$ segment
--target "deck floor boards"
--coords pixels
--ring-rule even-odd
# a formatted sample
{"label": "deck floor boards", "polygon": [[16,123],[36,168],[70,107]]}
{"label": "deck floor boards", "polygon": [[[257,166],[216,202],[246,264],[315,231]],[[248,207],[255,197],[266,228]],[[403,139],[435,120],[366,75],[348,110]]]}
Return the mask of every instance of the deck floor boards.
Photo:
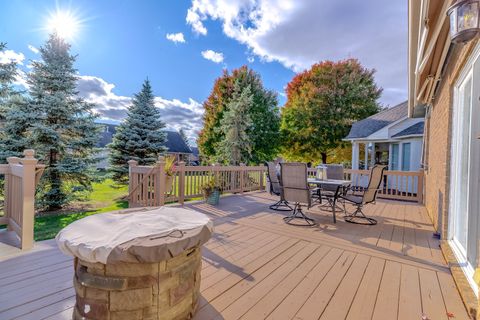
{"label": "deck floor boards", "polygon": [[[424,207],[412,203],[389,201],[382,201],[364,208],[367,214],[378,220],[377,226],[363,226],[345,223],[341,213],[337,213],[337,224],[333,224],[331,212],[314,207],[306,212],[319,223],[314,228],[305,228],[286,225],[282,220],[283,214],[267,209],[274,199],[266,193],[253,192],[222,198],[219,206],[213,207],[200,202],[188,203],[184,205],[209,215],[215,223],[215,234],[203,249],[201,295],[195,320],[212,319],[331,319],[361,320],[382,319],[421,319],[423,315],[430,319],[449,319],[448,314],[454,315],[456,319],[469,319],[454,282],[441,253],[438,240],[432,237],[433,229]],[[18,319],[70,319],[75,300],[72,284],[73,269],[71,259],[61,254],[53,240],[38,242],[32,251],[4,250],[5,245],[0,246],[0,320]]]}

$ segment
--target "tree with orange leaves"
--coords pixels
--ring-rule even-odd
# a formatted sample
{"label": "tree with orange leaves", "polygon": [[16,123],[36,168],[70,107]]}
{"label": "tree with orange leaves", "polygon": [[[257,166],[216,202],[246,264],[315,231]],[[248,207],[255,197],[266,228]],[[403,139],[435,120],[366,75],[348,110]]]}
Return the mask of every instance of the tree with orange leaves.
{"label": "tree with orange leaves", "polygon": [[353,122],[360,120],[378,112],[380,108],[377,101],[383,91],[375,84],[374,77],[375,70],[366,69],[355,58],[337,62],[327,61],[315,64],[308,70],[298,74],[291,80],[286,89],[287,101],[282,111],[281,131],[282,141],[282,154],[286,159],[291,160],[310,162],[327,162],[327,156],[330,151],[342,145],[342,139],[347,136]]}
{"label": "tree with orange leaves", "polygon": [[249,125],[245,127],[245,135],[242,134],[244,144],[248,139],[249,150],[243,150],[242,161],[252,164],[260,164],[276,157],[279,151],[279,138],[280,116],[276,92],[264,88],[260,75],[246,66],[244,66],[229,72],[225,70],[222,76],[216,79],[211,93],[203,105],[205,111],[203,119],[204,123],[197,142],[202,158],[207,162],[218,162],[227,164],[236,162],[224,156],[230,151],[225,150],[226,146],[238,145],[238,141],[225,141],[225,139],[232,139],[225,129],[225,123],[230,121],[223,120],[226,114],[231,116],[232,112],[228,113],[229,109],[238,104],[243,91],[248,88],[251,101],[248,108],[243,111],[249,121]]}

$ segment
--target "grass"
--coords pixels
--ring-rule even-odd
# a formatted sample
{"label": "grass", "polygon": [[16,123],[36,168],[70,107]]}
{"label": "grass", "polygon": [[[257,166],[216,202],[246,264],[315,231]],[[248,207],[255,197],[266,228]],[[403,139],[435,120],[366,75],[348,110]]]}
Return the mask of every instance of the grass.
{"label": "grass", "polygon": [[111,179],[105,179],[100,182],[93,184],[93,190],[88,200],[75,203],[71,209],[63,211],[59,214],[53,213],[47,215],[36,217],[35,222],[35,240],[44,240],[54,238],[59,231],[70,223],[90,215],[128,208],[128,201],[123,199],[128,193],[127,186],[118,187]]}
{"label": "grass", "polygon": [[[35,217],[35,227],[34,236],[36,241],[54,238],[59,231],[66,226],[75,221],[94,214],[103,213],[128,208],[128,201],[124,199],[128,194],[128,186],[117,186],[112,179],[106,178],[101,181],[93,184],[93,189],[88,200],[74,203],[71,208],[58,212],[50,213]],[[188,180],[191,184],[195,178],[196,190],[191,190],[195,193],[199,192],[202,185],[208,181],[208,176],[202,177],[196,176]],[[187,199],[192,200],[202,199],[202,197]],[[177,180],[176,187],[178,194],[178,182]],[[189,186],[185,186],[186,190]]]}

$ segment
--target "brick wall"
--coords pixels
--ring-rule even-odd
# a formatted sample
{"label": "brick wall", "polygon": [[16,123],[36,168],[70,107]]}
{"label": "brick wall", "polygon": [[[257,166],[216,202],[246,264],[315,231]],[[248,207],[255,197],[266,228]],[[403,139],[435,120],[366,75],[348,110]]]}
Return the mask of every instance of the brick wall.
{"label": "brick wall", "polygon": [[437,231],[442,233],[442,238],[446,239],[447,234],[449,197],[451,144],[453,99],[453,87],[461,71],[477,42],[473,41],[465,45],[456,45],[453,47],[434,99],[429,118],[426,122],[425,141],[426,139],[426,160],[428,167],[425,173],[425,205]]}

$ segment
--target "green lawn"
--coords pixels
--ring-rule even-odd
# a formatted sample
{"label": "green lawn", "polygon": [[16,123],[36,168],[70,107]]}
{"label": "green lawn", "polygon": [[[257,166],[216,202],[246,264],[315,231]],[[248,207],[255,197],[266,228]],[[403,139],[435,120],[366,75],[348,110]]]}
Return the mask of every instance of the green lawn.
{"label": "green lawn", "polygon": [[35,240],[44,240],[54,238],[59,231],[64,227],[73,222],[84,217],[94,214],[128,208],[128,202],[122,199],[128,194],[128,186],[117,187],[111,179],[106,179],[93,185],[93,190],[88,201],[79,202],[74,204],[75,209],[57,214],[53,214],[37,217],[35,221]]}

